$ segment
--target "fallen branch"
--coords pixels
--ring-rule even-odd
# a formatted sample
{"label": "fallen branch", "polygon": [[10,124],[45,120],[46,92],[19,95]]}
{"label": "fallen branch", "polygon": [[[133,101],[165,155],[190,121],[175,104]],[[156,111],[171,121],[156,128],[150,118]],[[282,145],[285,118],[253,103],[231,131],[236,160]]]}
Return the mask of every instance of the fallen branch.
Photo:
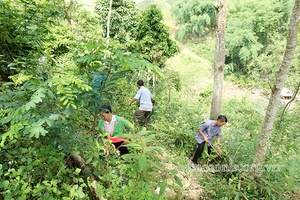
{"label": "fallen branch", "polygon": [[[66,163],[70,168],[78,168],[82,170],[83,171],[89,171],[89,169],[85,163],[85,160],[78,154],[74,152],[72,153],[71,153]],[[91,185],[92,187],[92,191],[94,194],[96,199],[100,200],[104,200],[104,198],[98,195],[96,191],[96,182],[95,178],[92,173],[89,173],[90,178],[92,183]]]}

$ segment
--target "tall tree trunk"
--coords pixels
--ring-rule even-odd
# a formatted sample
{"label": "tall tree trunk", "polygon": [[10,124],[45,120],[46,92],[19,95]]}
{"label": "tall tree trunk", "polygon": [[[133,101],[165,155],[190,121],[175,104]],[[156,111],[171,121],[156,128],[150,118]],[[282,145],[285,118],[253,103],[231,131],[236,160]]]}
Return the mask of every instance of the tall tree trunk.
{"label": "tall tree trunk", "polygon": [[217,20],[216,41],[215,47],[214,64],[214,84],[212,102],[211,107],[210,118],[215,120],[217,116],[221,114],[222,93],[223,89],[224,72],[225,58],[226,51],[225,48],[225,41],[226,27],[227,5],[227,0],[217,0],[215,7],[217,12]]}
{"label": "tall tree trunk", "polygon": [[111,36],[109,36],[110,34],[110,22],[112,11],[112,0],[110,0],[109,10],[108,14],[107,25],[107,37],[106,35],[107,39]]}
{"label": "tall tree trunk", "polygon": [[[295,3],[291,17],[290,22],[287,39],[286,48],[282,63],[279,70],[276,80],[272,89],[271,95],[265,117],[263,125],[261,131],[255,157],[254,156],[253,166],[262,166],[265,160],[268,143],[273,127],[275,117],[278,109],[278,105],[280,100],[280,94],[290,70],[290,69],[295,52],[297,44],[297,34],[298,26],[300,18],[300,0],[295,0]],[[258,167],[254,167],[252,172],[255,177],[258,177],[262,175],[262,171]]]}

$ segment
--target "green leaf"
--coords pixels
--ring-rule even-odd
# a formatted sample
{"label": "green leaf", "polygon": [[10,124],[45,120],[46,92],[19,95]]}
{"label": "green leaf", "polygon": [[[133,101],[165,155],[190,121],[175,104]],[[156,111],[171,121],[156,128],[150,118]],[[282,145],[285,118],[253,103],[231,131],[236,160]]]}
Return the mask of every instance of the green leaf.
{"label": "green leaf", "polygon": [[131,130],[134,130],[134,124],[129,121],[130,120],[123,119],[123,120],[126,124]]}
{"label": "green leaf", "polygon": [[42,102],[42,98],[41,100],[40,96],[34,95],[36,96],[33,96],[31,101],[34,101],[32,102],[37,103]]}
{"label": "green leaf", "polygon": [[177,184],[181,187],[183,187],[183,185],[181,181],[178,176],[175,175],[174,178]]}
{"label": "green leaf", "polygon": [[146,143],[153,141],[154,137],[155,139],[155,134],[150,134],[152,135],[147,136],[145,142],[146,140]]}
{"label": "green leaf", "polygon": [[44,119],[38,119],[40,120],[36,123],[41,126],[41,125],[45,123],[46,120]]}
{"label": "green leaf", "polygon": [[46,119],[45,120],[45,121],[48,126],[52,126],[52,120]]}
{"label": "green leaf", "polygon": [[30,108],[35,108],[36,104],[32,101],[28,101],[30,102],[26,103],[25,107],[26,111],[30,110]]}
{"label": "green leaf", "polygon": [[253,143],[254,150],[255,152],[258,145],[258,142],[259,136],[257,133],[254,138]]}
{"label": "green leaf", "polygon": [[139,166],[139,170],[142,171],[145,169],[147,162],[147,158],[143,155],[141,155],[138,160]]}
{"label": "green leaf", "polygon": [[271,191],[270,187],[266,187],[267,192],[270,197],[271,195]]}
{"label": "green leaf", "polygon": [[9,181],[7,180],[3,180],[5,181],[0,181],[0,188],[1,188],[5,190],[9,185]]}
{"label": "green leaf", "polygon": [[154,168],[159,169],[162,167],[160,165],[155,162],[151,161],[153,160],[148,160],[148,162],[151,166],[152,167],[156,167]]}
{"label": "green leaf", "polygon": [[173,175],[175,175],[179,172],[178,171],[173,169],[171,171],[170,169],[170,173]]}
{"label": "green leaf", "polygon": [[29,126],[26,126],[24,131],[26,130],[27,133],[30,133],[30,137],[34,137],[38,138],[41,136],[39,135],[45,136],[48,131],[44,129],[41,125],[35,124],[33,124]]}
{"label": "green leaf", "polygon": [[137,158],[137,155],[135,154],[126,154],[121,157],[124,158],[125,160],[128,159],[126,160],[135,159]]}
{"label": "green leaf", "polygon": [[51,114],[49,117],[50,120],[58,120],[60,116],[59,114]]}
{"label": "green leaf", "polygon": [[85,194],[83,192],[81,186],[76,192],[78,197],[81,199],[85,197]]}
{"label": "green leaf", "polygon": [[1,140],[0,147],[3,147],[5,142],[6,142],[6,138],[9,137],[12,141],[14,137],[15,138],[18,138],[19,136],[19,131],[24,128],[23,124],[19,123],[15,124],[11,125],[11,126],[8,132],[2,134],[1,136]]}
{"label": "green leaf", "polygon": [[142,146],[140,144],[130,143],[131,144],[126,144],[127,147],[131,147],[135,149],[142,149]]}
{"label": "green leaf", "polygon": [[71,103],[71,106],[75,109],[77,109],[77,106],[73,103]]}
{"label": "green leaf", "polygon": [[63,103],[63,105],[67,105],[69,101],[67,98]]}
{"label": "green leaf", "polygon": [[52,178],[51,183],[54,187],[55,186],[57,185],[58,181],[59,180],[53,179]]}
{"label": "green leaf", "polygon": [[287,184],[288,189],[290,189],[294,187],[294,178],[292,177],[291,176],[288,180],[288,186]]}
{"label": "green leaf", "polygon": [[[55,97],[55,96],[51,90],[48,90],[46,91],[48,96],[52,99],[56,98]],[[50,85],[50,87],[51,87],[51,86]]]}
{"label": "green leaf", "polygon": [[75,174],[78,174],[82,171],[81,170],[80,168],[76,168],[75,172],[77,173]]}
{"label": "green leaf", "polygon": [[28,149],[26,148],[22,148],[21,152],[23,153],[27,153],[28,151]]}
{"label": "green leaf", "polygon": [[162,184],[159,191],[159,197],[164,194],[165,191],[167,187],[167,182],[165,179],[162,183]]}
{"label": "green leaf", "polygon": [[146,146],[145,151],[146,153],[151,152],[155,150],[159,150],[159,147],[151,146],[147,147]]}

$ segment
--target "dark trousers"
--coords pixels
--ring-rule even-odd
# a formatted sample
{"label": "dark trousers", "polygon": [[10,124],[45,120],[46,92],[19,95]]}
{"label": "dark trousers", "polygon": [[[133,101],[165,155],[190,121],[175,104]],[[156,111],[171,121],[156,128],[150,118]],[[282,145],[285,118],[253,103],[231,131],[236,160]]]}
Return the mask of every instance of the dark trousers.
{"label": "dark trousers", "polygon": [[[138,109],[137,109],[134,114],[133,118],[136,123],[138,123],[140,119],[144,116],[145,118],[145,125],[149,125],[151,123],[150,114],[151,116],[151,111],[146,111]],[[142,123],[139,124],[143,125]]]}
{"label": "dark trousers", "polygon": [[[202,144],[197,143],[198,145],[197,149],[192,160],[193,163],[198,164],[198,159],[200,158],[204,148],[204,146],[206,142],[205,141],[201,143]],[[211,146],[209,146],[207,145],[208,154],[210,155],[211,153]]]}
{"label": "dark trousers", "polygon": [[129,149],[128,151],[127,147],[123,146],[121,146],[124,142],[123,141],[121,142],[113,143],[116,149],[118,149],[120,151],[120,155],[123,155],[129,153]]}

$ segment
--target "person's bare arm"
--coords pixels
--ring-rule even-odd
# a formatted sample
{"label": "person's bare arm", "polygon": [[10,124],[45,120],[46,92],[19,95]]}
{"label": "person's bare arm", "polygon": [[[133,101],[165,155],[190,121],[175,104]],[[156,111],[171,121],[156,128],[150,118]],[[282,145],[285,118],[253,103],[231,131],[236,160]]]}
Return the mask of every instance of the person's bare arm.
{"label": "person's bare arm", "polygon": [[208,144],[210,144],[210,143],[208,139],[205,135],[201,130],[199,127],[198,130],[199,133]]}
{"label": "person's bare arm", "polygon": [[128,104],[128,106],[131,106],[132,103],[136,101],[136,99],[134,97]]}
{"label": "person's bare arm", "polygon": [[220,139],[218,136],[217,141],[217,148],[216,148],[219,155],[222,154],[222,149],[220,147]]}

